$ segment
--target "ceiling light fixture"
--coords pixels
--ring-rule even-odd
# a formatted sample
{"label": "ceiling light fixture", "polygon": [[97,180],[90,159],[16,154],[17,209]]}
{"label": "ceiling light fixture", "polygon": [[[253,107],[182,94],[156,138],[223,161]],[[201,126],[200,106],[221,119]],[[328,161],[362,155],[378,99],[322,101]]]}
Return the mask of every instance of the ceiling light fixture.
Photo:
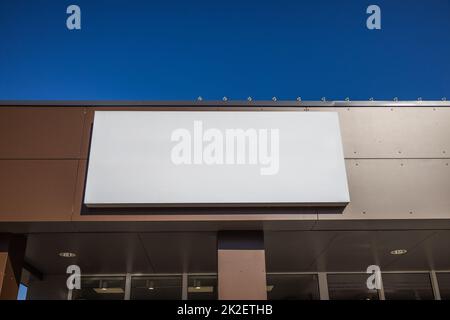
{"label": "ceiling light fixture", "polygon": [[72,252],[60,252],[58,255],[61,257],[67,258],[71,258],[76,257],[76,254]]}
{"label": "ceiling light fixture", "polygon": [[390,253],[390,254],[395,255],[403,255],[407,253],[407,250],[405,249],[395,249],[397,250],[392,250]]}
{"label": "ceiling light fixture", "polygon": [[124,289],[122,288],[114,288],[112,287],[108,288],[102,287],[100,288],[93,288],[94,291],[99,294],[120,294],[124,293]]}
{"label": "ceiling light fixture", "polygon": [[188,293],[210,293],[214,292],[214,287],[212,286],[193,287],[191,287],[190,285],[188,288]]}

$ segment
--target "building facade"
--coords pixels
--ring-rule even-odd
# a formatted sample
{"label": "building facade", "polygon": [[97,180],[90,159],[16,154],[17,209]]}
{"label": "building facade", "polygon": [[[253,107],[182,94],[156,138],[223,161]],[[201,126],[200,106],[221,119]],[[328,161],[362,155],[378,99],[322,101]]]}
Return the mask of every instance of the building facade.
{"label": "building facade", "polygon": [[[20,282],[28,287],[27,299],[359,299],[450,299],[450,168],[450,103],[443,101],[335,101],[325,102],[289,101],[151,102],[83,101],[76,102],[22,101],[3,101],[0,111],[0,298],[15,298]],[[93,156],[93,125],[96,113],[105,111],[154,112],[169,112],[175,123],[181,112],[252,112],[255,116],[263,112],[313,114],[330,113],[338,116],[349,199],[348,203],[291,203],[284,205],[263,202],[257,205],[227,205],[227,194],[219,194],[225,201],[211,205],[90,205],[86,200],[88,169]],[[67,288],[68,266],[77,266],[81,274],[81,288]],[[376,287],[367,286],[371,265],[382,272]],[[238,194],[250,196],[257,193],[257,186],[247,187],[240,182]],[[301,188],[305,177],[293,174],[290,181]],[[164,176],[172,173],[163,171],[154,185],[164,185]],[[329,190],[319,183],[318,187],[325,195]],[[314,180],[309,186],[302,194],[314,189]],[[313,163],[305,172],[315,172]],[[273,186],[273,195],[280,191]],[[157,146],[152,152],[159,153]]]}

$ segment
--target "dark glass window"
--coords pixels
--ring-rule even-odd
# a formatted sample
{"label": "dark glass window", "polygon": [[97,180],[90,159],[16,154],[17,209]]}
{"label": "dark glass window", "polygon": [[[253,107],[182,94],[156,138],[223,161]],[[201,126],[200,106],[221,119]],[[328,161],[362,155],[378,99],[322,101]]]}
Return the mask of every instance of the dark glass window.
{"label": "dark glass window", "polygon": [[436,274],[437,278],[439,287],[440,295],[442,300],[450,300],[450,273],[438,273]]}
{"label": "dark glass window", "polygon": [[146,276],[144,277],[133,277],[131,283],[131,300],[181,300],[182,296],[182,276]]}
{"label": "dark glass window", "polygon": [[379,300],[378,290],[367,289],[367,280],[370,275],[364,273],[358,274],[328,274],[328,282],[329,296],[330,300]]}
{"label": "dark glass window", "polygon": [[81,289],[76,289],[72,291],[72,300],[123,300],[125,292],[125,277],[81,277]]}
{"label": "dark glass window", "polygon": [[217,289],[217,275],[189,275],[188,282],[188,300],[215,300],[218,298]]}
{"label": "dark glass window", "polygon": [[382,275],[385,298],[388,300],[433,300],[434,296],[432,288],[429,274],[425,273],[384,273]]}
{"label": "dark glass window", "polygon": [[317,275],[313,274],[314,275],[274,274],[267,274],[267,295],[269,300],[320,300]]}

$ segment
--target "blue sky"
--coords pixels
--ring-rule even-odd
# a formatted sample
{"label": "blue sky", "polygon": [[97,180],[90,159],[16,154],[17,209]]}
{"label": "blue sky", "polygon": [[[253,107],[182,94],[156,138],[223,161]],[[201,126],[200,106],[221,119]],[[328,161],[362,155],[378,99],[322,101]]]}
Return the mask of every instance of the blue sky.
{"label": "blue sky", "polygon": [[[269,99],[273,96],[284,99],[292,100],[299,96],[306,100],[318,100],[324,96],[331,100],[341,100],[348,96],[352,99],[417,99],[440,99],[444,96],[450,97],[450,0],[394,0],[372,1],[349,0],[271,1],[220,0],[100,1],[91,0],[49,1],[0,0],[0,99],[25,99],[78,100],[82,99],[153,100],[190,100],[200,96],[206,99],[244,99],[250,95],[255,99]],[[82,14],[82,30],[70,32],[66,27],[66,7],[71,4],[80,5]],[[371,4],[380,5],[382,12],[382,30],[368,30],[366,26],[366,7]]]}

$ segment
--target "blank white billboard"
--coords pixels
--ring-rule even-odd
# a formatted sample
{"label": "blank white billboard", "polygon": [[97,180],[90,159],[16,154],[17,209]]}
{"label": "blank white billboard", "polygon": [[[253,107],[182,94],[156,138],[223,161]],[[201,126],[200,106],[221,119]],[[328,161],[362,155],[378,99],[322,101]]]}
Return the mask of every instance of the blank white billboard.
{"label": "blank white billboard", "polygon": [[95,111],[84,202],[88,206],[198,206],[323,205],[344,205],[349,202],[349,196],[338,117],[336,112],[252,111],[253,112],[207,111]]}

